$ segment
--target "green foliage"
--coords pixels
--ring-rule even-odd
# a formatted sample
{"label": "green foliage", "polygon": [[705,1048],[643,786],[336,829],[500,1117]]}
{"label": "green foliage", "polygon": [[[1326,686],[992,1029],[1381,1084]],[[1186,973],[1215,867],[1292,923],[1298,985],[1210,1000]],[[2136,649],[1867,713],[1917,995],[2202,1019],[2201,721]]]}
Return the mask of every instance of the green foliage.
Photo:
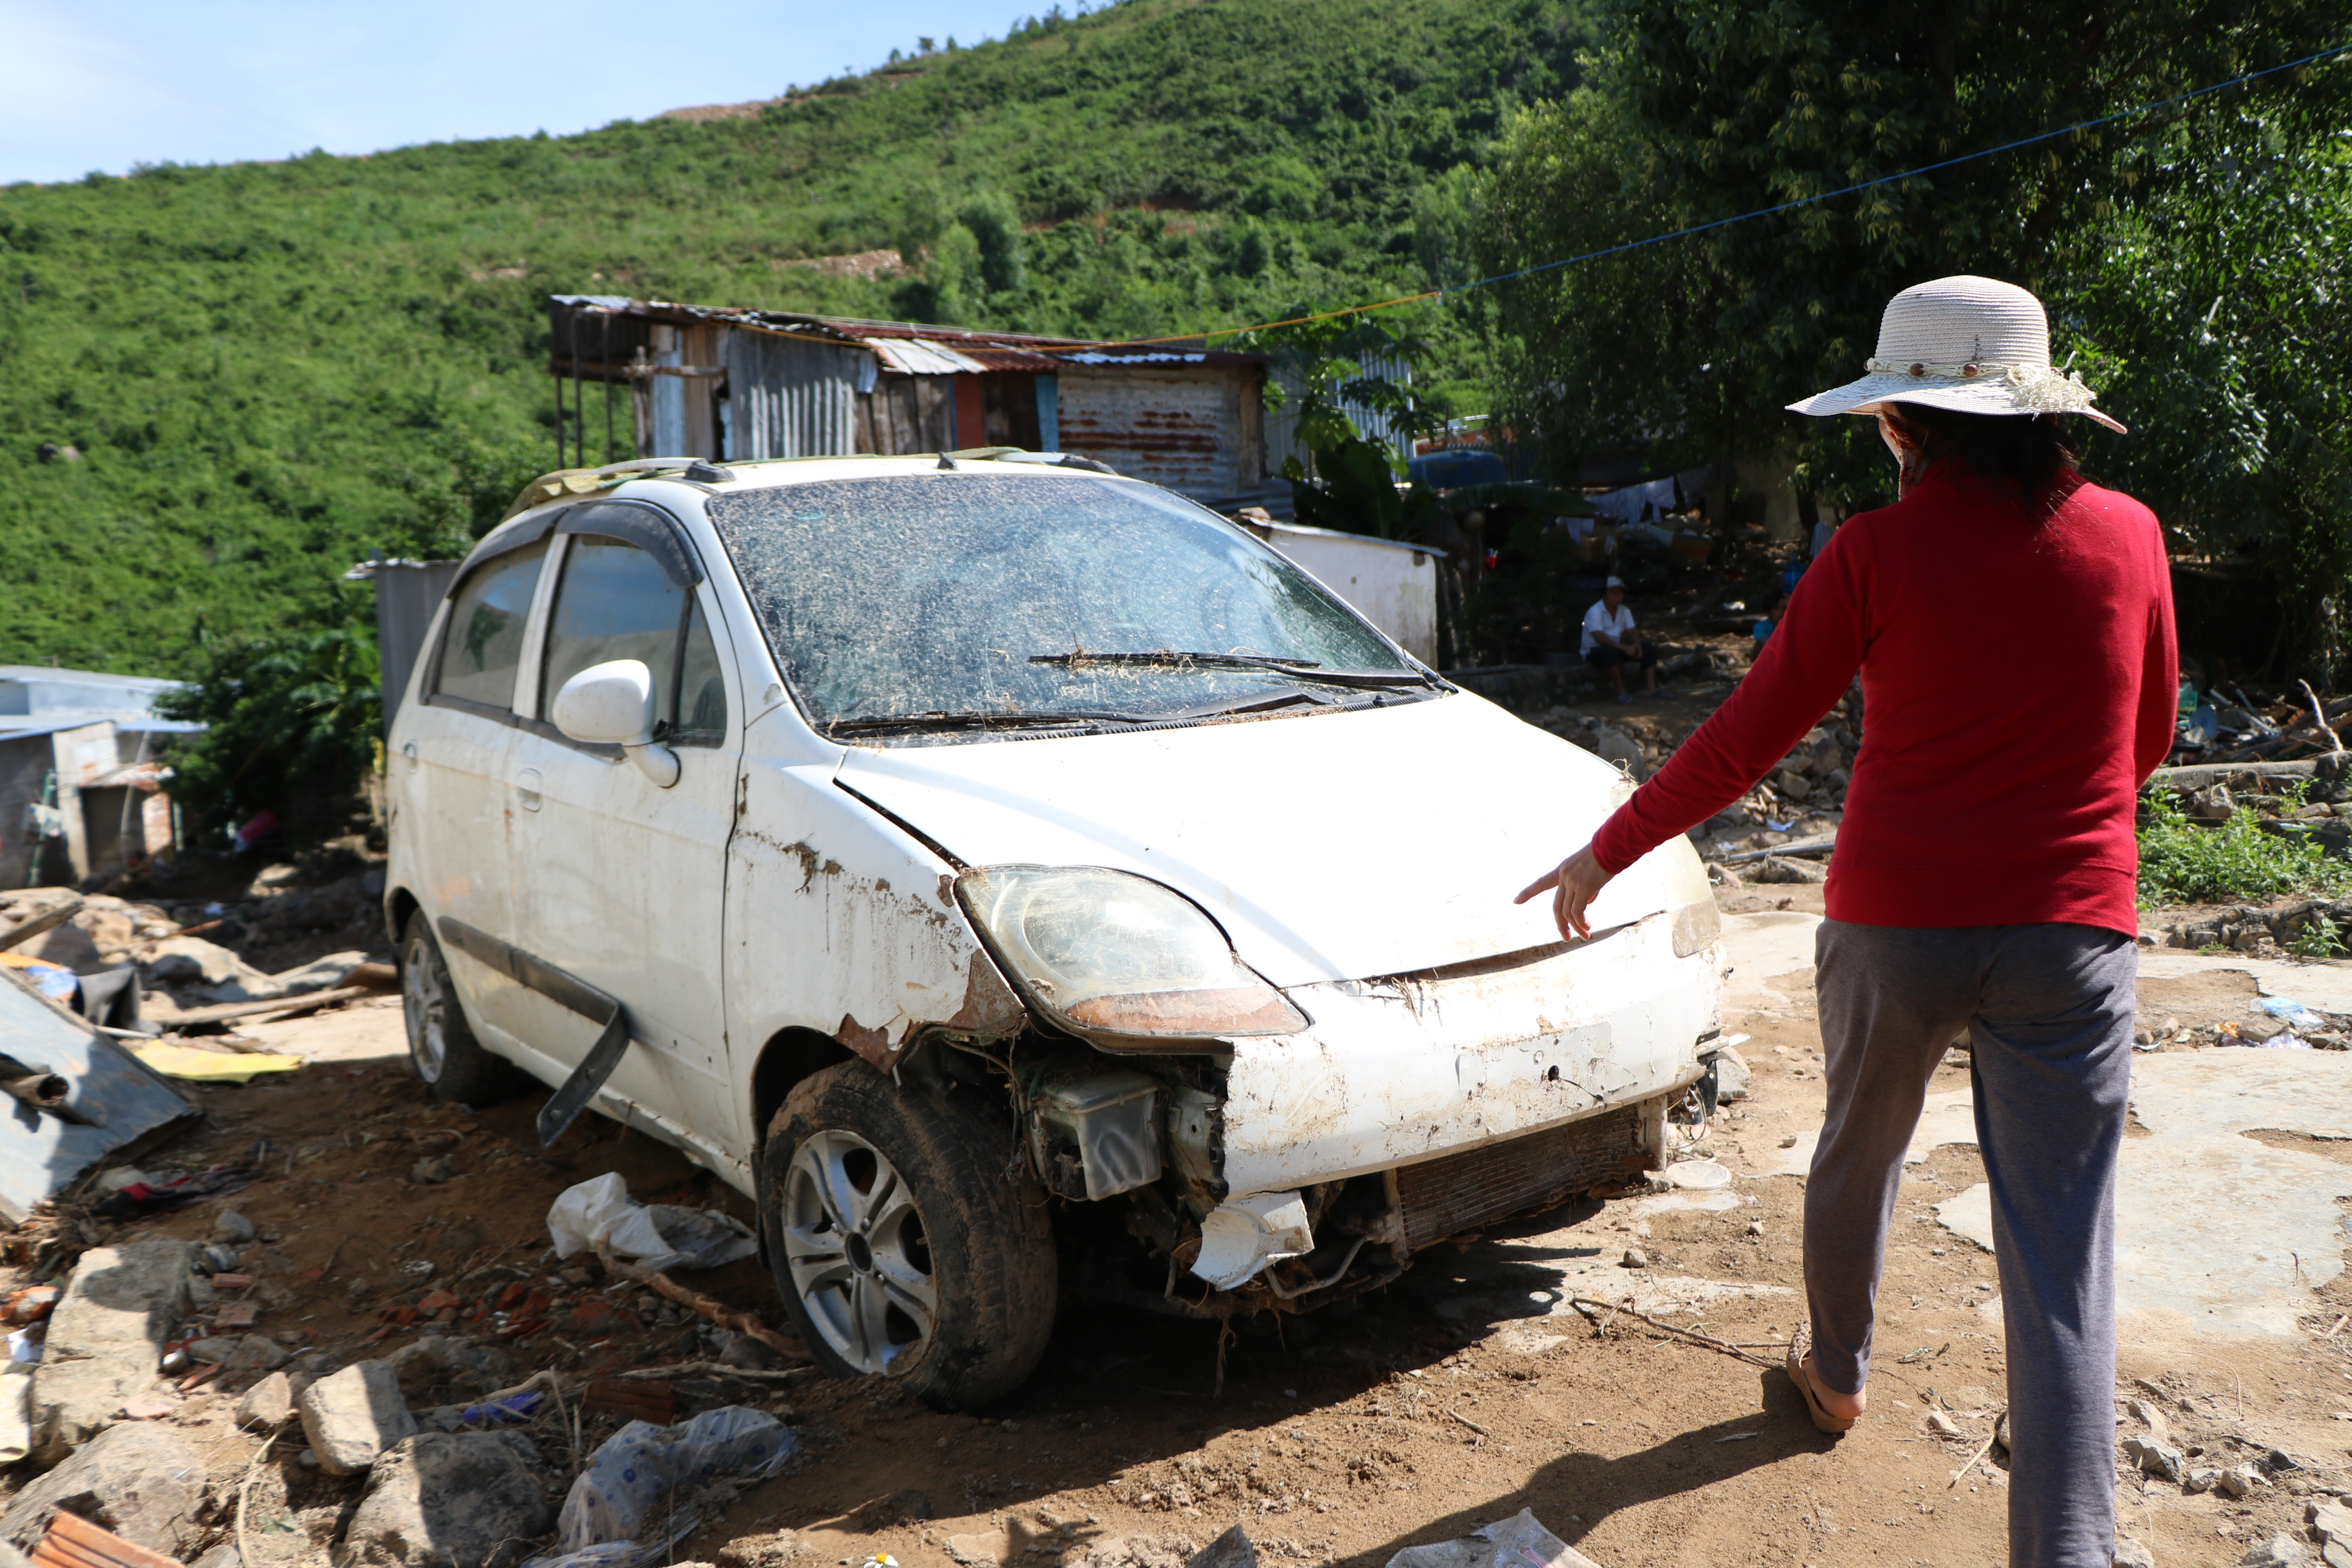
{"label": "green foliage", "polygon": [[2345,946],[2343,931],[2326,911],[2315,910],[2306,917],[2301,930],[2289,944],[2289,950],[2299,956],[2315,959],[2327,958]]}
{"label": "green foliage", "polygon": [[2319,846],[2264,832],[2255,813],[2239,809],[2219,828],[2199,827],[2180,811],[2168,792],[2159,790],[2148,798],[2149,819],[2139,830],[2139,899],[2144,905],[2248,902],[2296,893],[2336,894],[2352,886],[2352,868],[2326,858]]}
{"label": "green foliage", "polygon": [[[2261,550],[2302,640],[2338,657],[2352,554],[2352,361],[2340,351],[2352,320],[2351,66],[2341,60],[2049,142],[1508,284],[1497,332],[1514,420],[1542,434],[1563,471],[1593,452],[1629,453],[1662,469],[1743,458],[1794,465],[1799,489],[1860,506],[1889,499],[1891,468],[1866,422],[1790,416],[1780,405],[1860,374],[1886,300],[1906,285],[1953,272],[1999,276],[2034,289],[2052,305],[2053,338],[2133,433],[2120,437],[2082,425],[2086,471],[2135,490],[2196,545]],[[1609,0],[1585,87],[1516,118],[1485,190],[1493,268],[1539,264],[1843,188],[2171,96],[2341,43],[2342,6],[2318,0],[2089,0],[2053,29],[2044,10],[2010,0],[1963,8],[1805,0],[1762,8],[1713,0]]]}
{"label": "green foliage", "polygon": [[[210,668],[197,627],[226,640],[286,631],[325,581],[368,554],[432,555],[477,525],[485,507],[475,454],[554,453],[544,297],[553,292],[612,293],[873,316],[909,312],[1031,331],[1149,337],[1251,323],[1303,297],[1352,302],[1418,289],[1416,191],[1483,157],[1515,104],[1553,97],[1574,82],[1583,0],[1294,0],[1276,9],[1236,0],[1126,0],[1080,17],[1046,16],[999,43],[926,52],[877,73],[830,81],[745,118],[620,122],[578,136],[513,138],[208,168],[161,165],[125,178],[0,189],[0,658],[173,674]],[[1433,371],[1475,385],[1484,364],[1462,313],[1432,318]],[[896,246],[913,275],[877,278],[815,261]],[[82,461],[36,461],[41,442],[72,443]],[[601,436],[600,390],[589,388],[588,426]]]}
{"label": "green foliage", "polygon": [[[1382,372],[1426,357],[1427,345],[1392,330],[1391,322],[1361,317],[1301,321],[1246,335],[1243,346],[1272,353],[1276,373],[1266,384],[1266,399],[1272,408],[1286,405],[1286,379],[1298,384],[1295,431],[1309,459],[1286,458],[1283,473],[1291,481],[1297,518],[1307,524],[1401,539],[1406,533],[1406,508],[1394,485],[1407,455],[1359,432],[1347,408],[1369,414],[1389,429],[1418,434],[1438,426],[1408,383]],[[1286,320],[1311,313],[1301,305],[1286,312]]]}
{"label": "green foliage", "polygon": [[382,723],[379,676],[370,603],[361,592],[335,592],[315,625],[269,637],[209,640],[201,645],[189,684],[174,689],[158,705],[166,716],[208,726],[193,746],[174,752],[173,793],[202,829],[235,825],[268,809],[288,823],[332,807],[353,794],[373,763]]}

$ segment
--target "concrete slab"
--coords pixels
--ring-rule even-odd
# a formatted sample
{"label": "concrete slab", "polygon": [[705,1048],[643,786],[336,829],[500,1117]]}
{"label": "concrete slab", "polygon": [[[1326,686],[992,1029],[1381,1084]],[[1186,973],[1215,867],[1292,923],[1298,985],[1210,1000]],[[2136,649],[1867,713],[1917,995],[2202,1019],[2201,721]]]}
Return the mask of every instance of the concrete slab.
{"label": "concrete slab", "polygon": [[1814,963],[1814,934],[1822,918],[1803,911],[1773,911],[1725,916],[1721,924],[1732,970],[1724,997],[1724,1011],[1780,1011],[1796,1001],[1811,1001],[1810,974]]}
{"label": "concrete slab", "polygon": [[[1975,1146],[1978,1141],[1973,1114],[1972,1092],[1968,1089],[1928,1095],[1904,1159],[1906,1165],[1923,1163],[1936,1148],[1949,1145]],[[1806,1175],[1819,1142],[1820,1128],[1798,1135],[1796,1142],[1781,1152],[1767,1173]]]}
{"label": "concrete slab", "polygon": [[2229,970],[2251,975],[2262,995],[2294,999],[2317,1011],[2352,1016],[2352,961],[2295,962],[2254,959],[2236,954],[2200,954],[2183,949],[2142,950],[2138,972],[2143,977],[2171,978]]}
{"label": "concrete slab", "polygon": [[[2244,1135],[2257,1130],[2352,1142],[2352,1053],[2275,1053],[2219,1048],[2160,1054],[2136,1059],[2132,1104],[2146,1136],[2127,1137],[2122,1152],[2116,1219],[2118,1310],[2166,1314],[2201,1332],[2236,1335],[2292,1334],[2300,1318],[2319,1310],[2315,1290],[2343,1273],[2347,1225],[2336,1200],[2352,1197],[2352,1162],[2325,1152],[2274,1146]],[[1980,1183],[1935,1207],[1944,1227],[1988,1250],[1993,1249],[1989,1188]]]}
{"label": "concrete slab", "polygon": [[372,1061],[384,1058],[405,1058],[407,1046],[400,1001],[396,993],[359,999],[350,1005],[306,1016],[244,1026],[239,1032],[268,1051],[299,1056],[311,1062]]}

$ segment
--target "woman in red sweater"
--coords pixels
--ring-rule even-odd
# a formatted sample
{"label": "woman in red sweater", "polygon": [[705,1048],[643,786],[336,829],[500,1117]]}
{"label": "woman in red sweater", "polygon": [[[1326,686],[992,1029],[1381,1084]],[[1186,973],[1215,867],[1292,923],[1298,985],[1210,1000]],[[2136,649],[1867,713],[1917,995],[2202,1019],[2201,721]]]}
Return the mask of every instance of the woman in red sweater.
{"label": "woman in red sweater", "polygon": [[2075,473],[2059,415],[2081,414],[2119,431],[2079,380],[2052,368],[2042,307],[2024,289],[1962,276],[1907,289],[1890,302],[1864,378],[1791,406],[1794,412],[1874,416],[1901,469],[1899,500],[1837,530],[1733,696],[1570,858],[1519,896],[1550,892],[1563,937],[1590,937],[1584,910],[1614,873],[1741,797],[1861,678],[1867,720],[1817,931],[1817,994],[1825,1058],[1827,1115],[1805,1193],[1805,1256],[1810,1322],[1789,1350],[1788,1370],[1818,1427],[1842,1433],[1864,1413],[1877,1285],[1906,1151],[1933,1072],[1956,1035],[1969,1036],[1977,1128],[1991,1194],[2008,1351],[2012,1568],[2107,1568],[2114,1559],[2113,1190],[2127,1100],[2137,958],[2135,795],[2172,742],[2178,669],[2167,554],[2149,510]]}

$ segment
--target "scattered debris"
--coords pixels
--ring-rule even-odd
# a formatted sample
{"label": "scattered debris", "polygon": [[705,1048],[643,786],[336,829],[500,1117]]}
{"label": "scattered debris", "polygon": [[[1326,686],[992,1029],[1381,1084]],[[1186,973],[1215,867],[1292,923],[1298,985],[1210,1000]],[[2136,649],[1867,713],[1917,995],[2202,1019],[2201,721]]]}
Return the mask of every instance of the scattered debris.
{"label": "scattered debris", "polygon": [[1391,1556],[1385,1568],[1600,1568],[1591,1560],[1558,1538],[1536,1520],[1531,1510],[1524,1509],[1510,1518],[1485,1525],[1466,1537],[1449,1542],[1403,1550]]}
{"label": "scattered debris", "polygon": [[2183,1479],[2186,1459],[2180,1451],[2158,1438],[2135,1435],[2124,1440],[2123,1448],[2142,1471],[2178,1484]]}
{"label": "scattered debris", "polygon": [[657,1561],[702,1521],[687,1489],[710,1481],[727,1485],[731,1501],[733,1485],[774,1475],[800,1448],[798,1437],[773,1416],[732,1405],[706,1412],[679,1426],[664,1428],[632,1421],[593,1451],[570,1489],[558,1518],[556,1550],[531,1559],[527,1568],[639,1568]]}
{"label": "scattered debris", "polygon": [[718,1210],[639,1205],[631,1198],[623,1176],[612,1172],[568,1189],[558,1197],[547,1218],[557,1258],[569,1258],[585,1250],[625,1259],[645,1275],[682,1268],[712,1268],[755,1255],[758,1243],[748,1226]]}
{"label": "scattered debris", "polygon": [[531,1441],[516,1432],[471,1432],[455,1434],[424,1433],[405,1437],[377,1458],[337,1559],[346,1568],[499,1568],[521,1555],[524,1543],[546,1535],[555,1514],[548,1495],[554,1479]]}
{"label": "scattered debris", "polygon": [[189,1244],[166,1238],[149,1238],[117,1247],[93,1247],[84,1252],[50,1318],[43,1359],[31,1380],[32,1432],[35,1453],[47,1463],[61,1459],[110,1425],[126,1400],[147,1390],[164,1350],[190,1300]]}
{"label": "scattered debris", "polygon": [[0,1516],[0,1539],[29,1552],[50,1527],[53,1516],[68,1505],[80,1517],[148,1550],[170,1553],[196,1532],[195,1519],[205,1500],[209,1478],[200,1459],[171,1432],[150,1423],[113,1426],[85,1443],[51,1469],[25,1485]]}

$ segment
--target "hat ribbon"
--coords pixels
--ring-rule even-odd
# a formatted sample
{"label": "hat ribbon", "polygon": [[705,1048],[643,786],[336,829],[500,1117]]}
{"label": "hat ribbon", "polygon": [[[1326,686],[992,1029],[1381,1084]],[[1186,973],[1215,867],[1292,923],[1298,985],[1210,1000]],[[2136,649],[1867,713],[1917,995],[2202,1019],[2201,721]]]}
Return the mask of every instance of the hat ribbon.
{"label": "hat ribbon", "polygon": [[2072,411],[2092,401],[2096,395],[2084,384],[2079,372],[2063,372],[2050,365],[1976,362],[1958,363],[1885,361],[1874,357],[1866,361],[1865,371],[1872,374],[1900,375],[1910,379],[2005,384],[2016,405],[2032,411]]}

